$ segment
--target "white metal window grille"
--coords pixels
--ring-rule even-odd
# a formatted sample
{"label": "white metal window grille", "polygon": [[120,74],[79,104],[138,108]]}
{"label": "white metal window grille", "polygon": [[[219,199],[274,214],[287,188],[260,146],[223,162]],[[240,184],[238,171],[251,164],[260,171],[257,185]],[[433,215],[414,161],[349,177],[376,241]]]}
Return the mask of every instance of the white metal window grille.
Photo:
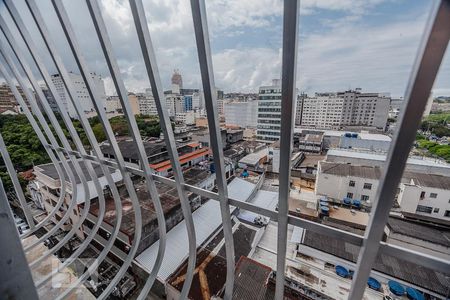
{"label": "white metal window grille", "polygon": [[[450,0],[437,0],[430,14],[405,95],[406,104],[398,123],[398,129],[393,139],[373,204],[373,208],[364,237],[304,219],[288,215],[288,204],[290,169],[290,155],[281,155],[280,162],[278,211],[273,211],[228,197],[218,116],[206,11],[204,0],[190,0],[212,149],[217,177],[218,192],[212,192],[184,183],[173,133],[167,111],[153,47],[143,7],[142,0],[129,0],[147,75],[150,81],[173,169],[174,180],[151,173],[147,163],[142,140],[134,118],[112,45],[97,0],[86,0],[92,21],[126,118],[135,146],[138,151],[141,168],[133,168],[125,163],[110,124],[100,103],[87,65],[62,0],[52,0],[52,4],[85,84],[115,155],[114,162],[104,159],[90,125],[79,104],[75,101],[74,86],[49,34],[47,26],[34,0],[24,0],[45,44],[45,49],[39,49],[23,20],[23,12],[19,12],[13,0],[2,0],[20,36],[14,36],[9,25],[0,16],[0,28],[6,43],[0,45],[0,71],[46,150],[60,177],[61,192],[54,210],[37,225],[33,222],[3,140],[0,135],[1,153],[31,228],[30,232],[19,237],[16,231],[4,189],[0,184],[0,254],[0,295],[20,299],[37,299],[36,289],[51,279],[51,275],[72,262],[89,245],[100,226],[100,221],[94,224],[89,235],[71,257],[39,282],[33,282],[24,254],[34,249],[68,220],[70,214],[65,214],[52,230],[23,249],[19,238],[27,237],[46,225],[61,207],[64,201],[66,180],[74,187],[77,175],[81,181],[85,198],[90,199],[85,176],[81,170],[81,164],[85,166],[99,196],[100,216],[105,214],[105,201],[101,187],[92,167],[99,164],[109,184],[116,207],[117,221],[104,248],[89,268],[57,298],[65,299],[93,273],[96,265],[104,260],[117,238],[122,217],[121,201],[109,168],[120,170],[132,202],[136,229],[132,245],[120,269],[99,298],[106,298],[125,274],[133,259],[140,241],[142,220],[140,209],[130,176],[137,175],[144,178],[157,212],[160,239],[158,256],[148,279],[138,299],[145,299],[153,284],[165,253],[166,230],[163,211],[155,185],[155,180],[176,187],[187,227],[189,255],[186,279],[181,294],[181,299],[186,299],[193,277],[196,258],[196,240],[191,211],[186,200],[187,191],[219,201],[226,245],[227,272],[224,299],[231,299],[234,279],[234,250],[229,205],[235,206],[266,216],[278,223],[276,286],[275,299],[282,299],[284,290],[287,234],[288,224],[340,239],[361,247],[350,293],[349,299],[361,299],[376,256],[381,253],[404,259],[447,274],[450,262],[440,258],[385,243],[381,239],[415,134],[450,37]],[[284,0],[283,29],[280,152],[286,154],[291,153],[291,143],[293,134],[299,10],[300,0]],[[39,51],[47,51],[62,79],[92,148],[92,155],[87,153],[60,99]],[[58,105],[63,121],[75,148],[69,142],[50,107],[18,41],[25,43],[26,49]],[[68,242],[86,218],[90,203],[87,199],[79,221],[57,244],[28,265],[37,265]],[[15,79],[25,93],[25,100],[16,87]],[[70,203],[66,211],[72,211],[75,203]],[[56,134],[52,131],[44,115],[46,115]],[[28,87],[31,83],[35,96]],[[73,194],[79,193],[75,187]],[[37,105],[36,96],[41,105]]]}

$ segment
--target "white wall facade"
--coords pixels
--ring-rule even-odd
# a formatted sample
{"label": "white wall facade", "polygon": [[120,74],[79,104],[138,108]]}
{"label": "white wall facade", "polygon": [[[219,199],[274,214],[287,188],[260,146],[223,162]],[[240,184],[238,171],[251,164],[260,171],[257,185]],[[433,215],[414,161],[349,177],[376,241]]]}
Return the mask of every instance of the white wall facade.
{"label": "white wall facade", "polygon": [[403,212],[411,213],[450,221],[450,190],[441,189],[416,185],[412,180],[411,184],[400,184],[400,191],[397,200]]}
{"label": "white wall facade", "polygon": [[386,125],[389,111],[390,102],[390,98],[387,94],[369,93],[362,93],[358,90],[352,91],[334,93],[318,93],[313,97],[304,97],[298,102],[302,107],[301,125],[305,127],[327,129],[338,129],[344,126],[361,126],[374,127],[384,129]]}
{"label": "white wall facade", "polygon": [[[367,200],[363,200],[363,196],[367,196],[371,204],[375,198],[375,194],[378,187],[378,180],[372,179],[349,176],[340,176],[322,173],[319,163],[316,179],[315,190],[316,194],[326,196],[338,200],[348,197],[348,198],[357,199],[367,203]],[[365,183],[371,184],[371,188],[369,189],[363,187]],[[354,186],[350,186],[350,181],[354,181]],[[353,194],[349,198],[349,193]]]}
{"label": "white wall facade", "polygon": [[[92,102],[82,76],[80,75],[69,72],[69,76],[72,82],[74,89],[75,94],[77,98],[76,100],[80,105],[82,110],[87,113],[92,112],[95,110],[94,106]],[[77,115],[75,109],[72,104],[69,95],[61,78],[59,74],[54,74],[56,75],[52,75],[52,81],[56,88],[59,96],[64,107],[68,112],[69,116],[75,119]],[[104,82],[102,78],[98,75],[94,73],[89,74],[93,80],[97,95],[101,104],[99,105],[104,108],[106,107],[106,96]]]}
{"label": "white wall facade", "polygon": [[226,125],[233,125],[238,126],[242,128],[256,128],[257,124],[258,116],[258,101],[247,101],[245,102],[229,102],[224,104],[224,109],[225,121]]}

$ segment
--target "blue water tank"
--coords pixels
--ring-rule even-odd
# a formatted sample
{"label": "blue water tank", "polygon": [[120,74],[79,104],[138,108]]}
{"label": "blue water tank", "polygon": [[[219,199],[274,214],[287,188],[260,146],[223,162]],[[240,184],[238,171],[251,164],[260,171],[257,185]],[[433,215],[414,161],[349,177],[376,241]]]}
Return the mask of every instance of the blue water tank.
{"label": "blue water tank", "polygon": [[321,209],[321,213],[325,215],[328,215],[329,213],[329,208],[326,206],[321,206],[320,209]]}
{"label": "blue water tank", "polygon": [[352,201],[350,198],[345,198],[344,197],[343,202],[345,205],[350,205]]}
{"label": "blue water tank", "polygon": [[320,201],[320,206],[324,206],[328,207],[329,205],[329,203],[324,201]]}
{"label": "blue water tank", "polygon": [[404,287],[399,283],[393,280],[389,280],[391,281],[388,281],[389,290],[395,295],[400,296],[404,295],[405,291]]}
{"label": "blue water tank", "polygon": [[210,166],[210,171],[211,173],[215,173],[215,167],[214,163],[211,163]]}
{"label": "blue water tank", "polygon": [[352,133],[351,136],[353,138],[357,138],[358,136],[358,134],[356,133]]}
{"label": "blue water tank", "polygon": [[348,138],[351,138],[352,136],[352,134],[350,133],[345,133],[344,136]]}
{"label": "blue water tank", "polygon": [[340,265],[337,265],[335,268],[336,274],[341,277],[345,277],[344,278],[348,277],[349,273],[349,271],[344,267]]}
{"label": "blue water tank", "polygon": [[370,288],[374,290],[380,290],[381,286],[380,282],[374,278],[373,277],[369,277],[367,283],[369,287]]}
{"label": "blue water tank", "polygon": [[425,300],[424,295],[422,293],[415,289],[410,287],[407,287],[406,290],[406,292],[408,299],[417,300]]}
{"label": "blue water tank", "polygon": [[356,199],[352,201],[354,207],[355,206],[356,208],[360,208],[361,204],[362,203],[358,200]]}

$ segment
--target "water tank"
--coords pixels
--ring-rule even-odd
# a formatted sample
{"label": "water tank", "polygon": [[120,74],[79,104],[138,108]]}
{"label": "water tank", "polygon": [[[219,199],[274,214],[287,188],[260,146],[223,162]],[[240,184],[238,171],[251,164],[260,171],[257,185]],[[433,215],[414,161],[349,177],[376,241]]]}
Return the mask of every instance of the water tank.
{"label": "water tank", "polygon": [[393,280],[389,280],[391,281],[388,281],[389,290],[395,295],[400,296],[404,295],[405,291],[404,287],[399,283]]}
{"label": "water tank", "polygon": [[406,290],[406,292],[408,299],[417,300],[425,300],[425,299],[422,293],[415,289],[410,287],[407,287]]}
{"label": "water tank", "polygon": [[329,205],[330,204],[326,201],[320,201],[320,206],[324,206],[328,207]]}
{"label": "water tank", "polygon": [[357,207],[355,208],[360,208],[361,204],[360,200],[355,199],[355,200],[352,201],[353,206]]}
{"label": "water tank", "polygon": [[335,268],[336,274],[341,277],[345,278],[348,277],[349,273],[349,271],[344,267],[340,265],[337,265]]}
{"label": "water tank", "polygon": [[343,201],[344,204],[347,205],[351,205],[352,200],[349,198],[344,198]]}
{"label": "water tank", "polygon": [[374,278],[373,277],[369,277],[367,283],[369,287],[370,288],[374,290],[380,290],[381,286],[380,282]]}
{"label": "water tank", "polygon": [[348,138],[351,138],[352,136],[352,134],[350,133],[345,133],[344,136]]}
{"label": "water tank", "polygon": [[320,209],[321,209],[321,213],[324,215],[329,215],[329,208],[326,206],[321,206]]}
{"label": "water tank", "polygon": [[353,138],[357,138],[358,136],[358,134],[356,133],[352,133],[351,136]]}

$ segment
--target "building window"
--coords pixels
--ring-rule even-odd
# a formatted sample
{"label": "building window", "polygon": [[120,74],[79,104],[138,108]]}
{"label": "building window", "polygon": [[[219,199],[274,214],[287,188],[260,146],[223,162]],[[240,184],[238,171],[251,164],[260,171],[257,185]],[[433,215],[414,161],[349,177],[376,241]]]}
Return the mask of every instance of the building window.
{"label": "building window", "polygon": [[439,213],[439,208],[434,208],[433,213]]}
{"label": "building window", "polygon": [[367,195],[361,195],[361,200],[364,201],[368,201],[369,200],[369,196]]}
{"label": "building window", "polygon": [[432,207],[426,206],[418,205],[416,211],[416,212],[431,213],[433,209]]}
{"label": "building window", "polygon": [[[425,196],[425,191],[422,191],[420,195],[420,200],[423,200]],[[450,203],[450,200],[449,201]]]}
{"label": "building window", "polygon": [[372,184],[370,183],[364,183],[364,184],[363,188],[366,189],[371,190],[372,186]]}
{"label": "building window", "polygon": [[349,186],[352,187],[356,186],[355,185],[355,181],[351,180],[349,182]]}
{"label": "building window", "polygon": [[444,214],[445,217],[450,217],[450,210],[446,210]]}
{"label": "building window", "polygon": [[352,199],[353,197],[353,193],[347,193],[347,198],[348,198]]}
{"label": "building window", "polygon": [[430,198],[437,198],[437,193],[430,193]]}

